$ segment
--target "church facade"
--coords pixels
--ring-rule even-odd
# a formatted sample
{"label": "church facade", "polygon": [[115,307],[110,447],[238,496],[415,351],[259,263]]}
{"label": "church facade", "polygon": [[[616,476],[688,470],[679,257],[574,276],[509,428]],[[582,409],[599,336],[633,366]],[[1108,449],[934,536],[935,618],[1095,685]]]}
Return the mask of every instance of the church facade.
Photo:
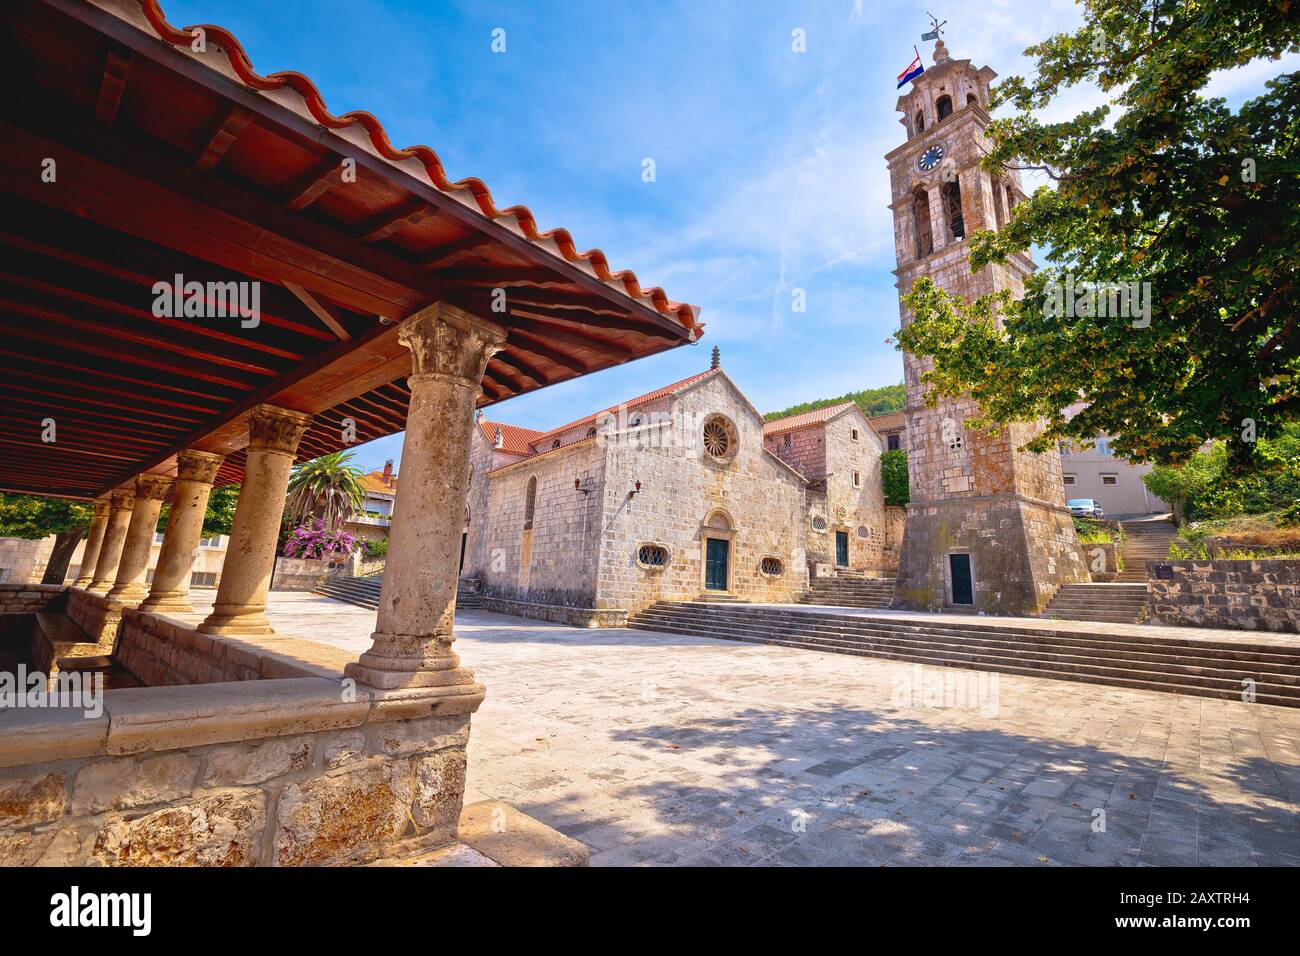
{"label": "church facade", "polygon": [[608,623],[659,600],[692,600],[701,596],[757,602],[790,602],[807,587],[810,573],[889,574],[886,517],[880,483],[879,459],[883,444],[856,405],[768,423],[717,364],[711,369],[544,433],[481,419],[475,433],[462,577],[474,580],[490,607],[576,623]]}

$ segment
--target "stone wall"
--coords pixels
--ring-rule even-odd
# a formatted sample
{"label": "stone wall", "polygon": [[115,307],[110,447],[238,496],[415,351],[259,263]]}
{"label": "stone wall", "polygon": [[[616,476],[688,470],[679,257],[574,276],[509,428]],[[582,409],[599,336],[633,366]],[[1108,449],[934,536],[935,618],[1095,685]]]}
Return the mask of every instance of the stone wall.
{"label": "stone wall", "polygon": [[564,624],[575,627],[596,628],[608,628],[623,627],[627,625],[628,611],[624,609],[610,609],[577,607],[536,603],[531,601],[520,601],[488,596],[479,600],[484,609],[498,613]]}
{"label": "stone wall", "polygon": [[[846,412],[823,424],[827,474],[823,513],[829,528],[823,536],[830,544],[826,560],[834,562],[835,531],[847,532],[849,545],[849,568],[877,574],[886,569],[884,553],[887,532],[880,469],[880,458],[884,445],[856,404]],[[853,483],[855,472],[859,482]],[[815,496],[810,492],[810,504]]]}
{"label": "stone wall", "polygon": [[0,584],[0,615],[25,614],[32,614],[50,609],[51,605],[66,590],[63,586],[28,584]]}
{"label": "stone wall", "polygon": [[[706,536],[730,537],[731,593],[753,601],[789,602],[808,585],[803,536],[805,480],[763,447],[763,419],[725,375],[714,375],[676,394],[666,415],[671,425],[659,429],[653,441],[631,441],[627,435],[606,442],[606,459],[598,589],[596,607],[637,610],[656,601],[694,599],[704,590],[704,552]],[[724,415],[735,426],[738,443],[735,456],[722,463],[707,455],[699,433],[706,418],[715,413]],[[642,544],[657,544],[668,550],[668,565],[650,569],[637,562]],[[784,569],[778,576],[763,575],[760,565],[764,557],[780,558]],[[715,529],[703,527],[714,515]]]}
{"label": "stone wall", "polygon": [[[471,521],[471,543],[467,543],[464,576],[479,579],[483,595],[515,601],[576,607],[594,607],[600,519],[599,502],[604,473],[604,451],[591,439],[507,466],[481,479],[486,484],[487,502]],[[532,528],[524,528],[528,484],[536,478]],[[482,498],[471,483],[471,501]],[[584,485],[581,491],[573,486],[576,479]]]}
{"label": "stone wall", "polygon": [[361,863],[443,845],[454,840],[462,800],[469,712],[424,716],[409,692],[360,693],[350,701],[337,681],[316,678],[260,681],[184,689],[138,688],[107,691],[99,717],[68,709],[0,711],[0,865],[150,865],[271,866]]}
{"label": "stone wall", "polygon": [[324,580],[331,575],[349,576],[351,566],[350,557],[336,557],[332,559],[315,559],[291,558],[280,555],[276,557],[270,589],[277,591],[312,591]]}
{"label": "stone wall", "polygon": [[[1300,632],[1300,560],[1194,560],[1190,561],[1147,562],[1149,623],[1284,632]],[[1157,568],[1168,568],[1170,577],[1159,578]]]}
{"label": "stone wall", "polygon": [[111,650],[117,637],[125,605],[107,599],[104,595],[80,589],[68,589],[66,613],[69,619],[86,633],[86,640]]}

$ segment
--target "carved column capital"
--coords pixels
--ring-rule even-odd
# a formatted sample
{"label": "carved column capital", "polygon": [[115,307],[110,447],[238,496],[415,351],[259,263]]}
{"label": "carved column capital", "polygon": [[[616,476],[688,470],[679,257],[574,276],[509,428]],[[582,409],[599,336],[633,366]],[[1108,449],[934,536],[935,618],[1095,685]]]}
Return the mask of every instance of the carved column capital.
{"label": "carved column capital", "polygon": [[135,500],[135,491],[118,490],[111,493],[111,509],[114,511],[133,511]]}
{"label": "carved column capital", "polygon": [[93,503],[92,521],[96,521],[106,519],[110,511],[111,504],[109,498],[98,498]]}
{"label": "carved column capital", "polygon": [[136,477],[136,500],[163,500],[167,495],[171,487],[172,479],[167,476],[148,474],[143,474]]}
{"label": "carved column capital", "polygon": [[216,476],[224,460],[224,456],[192,449],[186,449],[177,454],[178,481],[193,481],[210,485],[214,482]]}
{"label": "carved column capital", "polygon": [[398,330],[399,341],[410,350],[412,357],[412,376],[432,374],[478,390],[489,359],[504,346],[507,331],[496,324],[479,319],[459,308],[440,301],[405,319]]}
{"label": "carved column capital", "polygon": [[248,421],[250,441],[247,449],[292,455],[296,455],[299,442],[312,420],[311,414],[264,404],[254,409]]}

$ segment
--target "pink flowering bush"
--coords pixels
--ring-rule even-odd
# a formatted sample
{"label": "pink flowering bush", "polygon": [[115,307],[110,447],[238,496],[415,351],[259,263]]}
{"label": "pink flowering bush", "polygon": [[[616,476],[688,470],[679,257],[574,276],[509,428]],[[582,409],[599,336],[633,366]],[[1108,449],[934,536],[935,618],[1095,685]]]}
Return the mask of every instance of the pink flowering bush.
{"label": "pink flowering bush", "polygon": [[285,542],[282,553],[290,558],[321,559],[334,555],[348,555],[357,549],[358,542],[355,536],[343,530],[326,531],[323,519],[317,519],[313,524],[300,526],[293,530]]}

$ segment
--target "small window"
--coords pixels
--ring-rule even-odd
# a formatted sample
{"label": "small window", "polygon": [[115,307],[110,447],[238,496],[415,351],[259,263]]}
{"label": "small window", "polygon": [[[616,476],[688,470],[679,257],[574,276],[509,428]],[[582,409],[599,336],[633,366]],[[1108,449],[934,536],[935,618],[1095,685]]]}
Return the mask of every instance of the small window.
{"label": "small window", "polygon": [[967,105],[976,105],[978,102],[976,95],[973,93],[968,93],[966,100]]}
{"label": "small window", "polygon": [[561,440],[557,439],[552,442],[551,449],[553,450],[558,449],[561,445]]}
{"label": "small window", "polygon": [[861,479],[860,472],[855,470],[853,473],[853,484],[855,488],[861,488]]}
{"label": "small window", "polygon": [[811,526],[814,531],[823,532],[827,529],[827,523],[825,518],[821,515],[814,515],[811,519]]}
{"label": "small window", "polygon": [[779,576],[783,574],[784,568],[783,562],[778,557],[764,557],[761,561],[760,566],[760,570],[763,575],[771,577]]}
{"label": "small window", "polygon": [[964,447],[964,436],[959,433],[953,435],[949,443],[949,448],[951,452],[961,451]]}
{"label": "small window", "polygon": [[1117,485],[1117,475],[1102,475],[1102,484],[1112,486]]}
{"label": "small window", "polygon": [[857,536],[862,539],[865,539],[869,537],[869,529],[865,526],[858,526],[857,531]]}
{"label": "small window", "polygon": [[588,429],[586,435],[587,438],[594,438],[597,434],[597,429],[593,426]]}
{"label": "small window", "polygon": [[637,557],[638,564],[647,569],[662,569],[668,564],[668,552],[665,547],[655,544],[643,544],[638,548]]}
{"label": "small window", "polygon": [[938,120],[941,121],[953,113],[953,104],[951,98],[946,95],[939,98],[936,103]]}
{"label": "small window", "polygon": [[925,131],[925,124],[923,114],[921,111],[917,111],[915,122],[917,133]]}
{"label": "small window", "polygon": [[629,417],[628,421],[630,427],[638,427],[644,422],[644,416],[640,413],[635,413]]}
{"label": "small window", "polygon": [[783,436],[783,447],[790,448],[792,443],[792,436],[788,433]]}
{"label": "small window", "polygon": [[526,493],[524,520],[524,529],[527,530],[533,527],[536,500],[537,478],[534,476],[529,479],[527,486]]}
{"label": "small window", "polygon": [[851,441],[859,441],[859,432],[857,428],[851,428]]}
{"label": "small window", "polygon": [[1063,476],[1063,481],[1066,486],[1071,486],[1076,484],[1076,476],[1068,474]]}
{"label": "small window", "polygon": [[897,434],[892,434],[887,437],[887,450],[892,451],[900,450],[900,436]]}

